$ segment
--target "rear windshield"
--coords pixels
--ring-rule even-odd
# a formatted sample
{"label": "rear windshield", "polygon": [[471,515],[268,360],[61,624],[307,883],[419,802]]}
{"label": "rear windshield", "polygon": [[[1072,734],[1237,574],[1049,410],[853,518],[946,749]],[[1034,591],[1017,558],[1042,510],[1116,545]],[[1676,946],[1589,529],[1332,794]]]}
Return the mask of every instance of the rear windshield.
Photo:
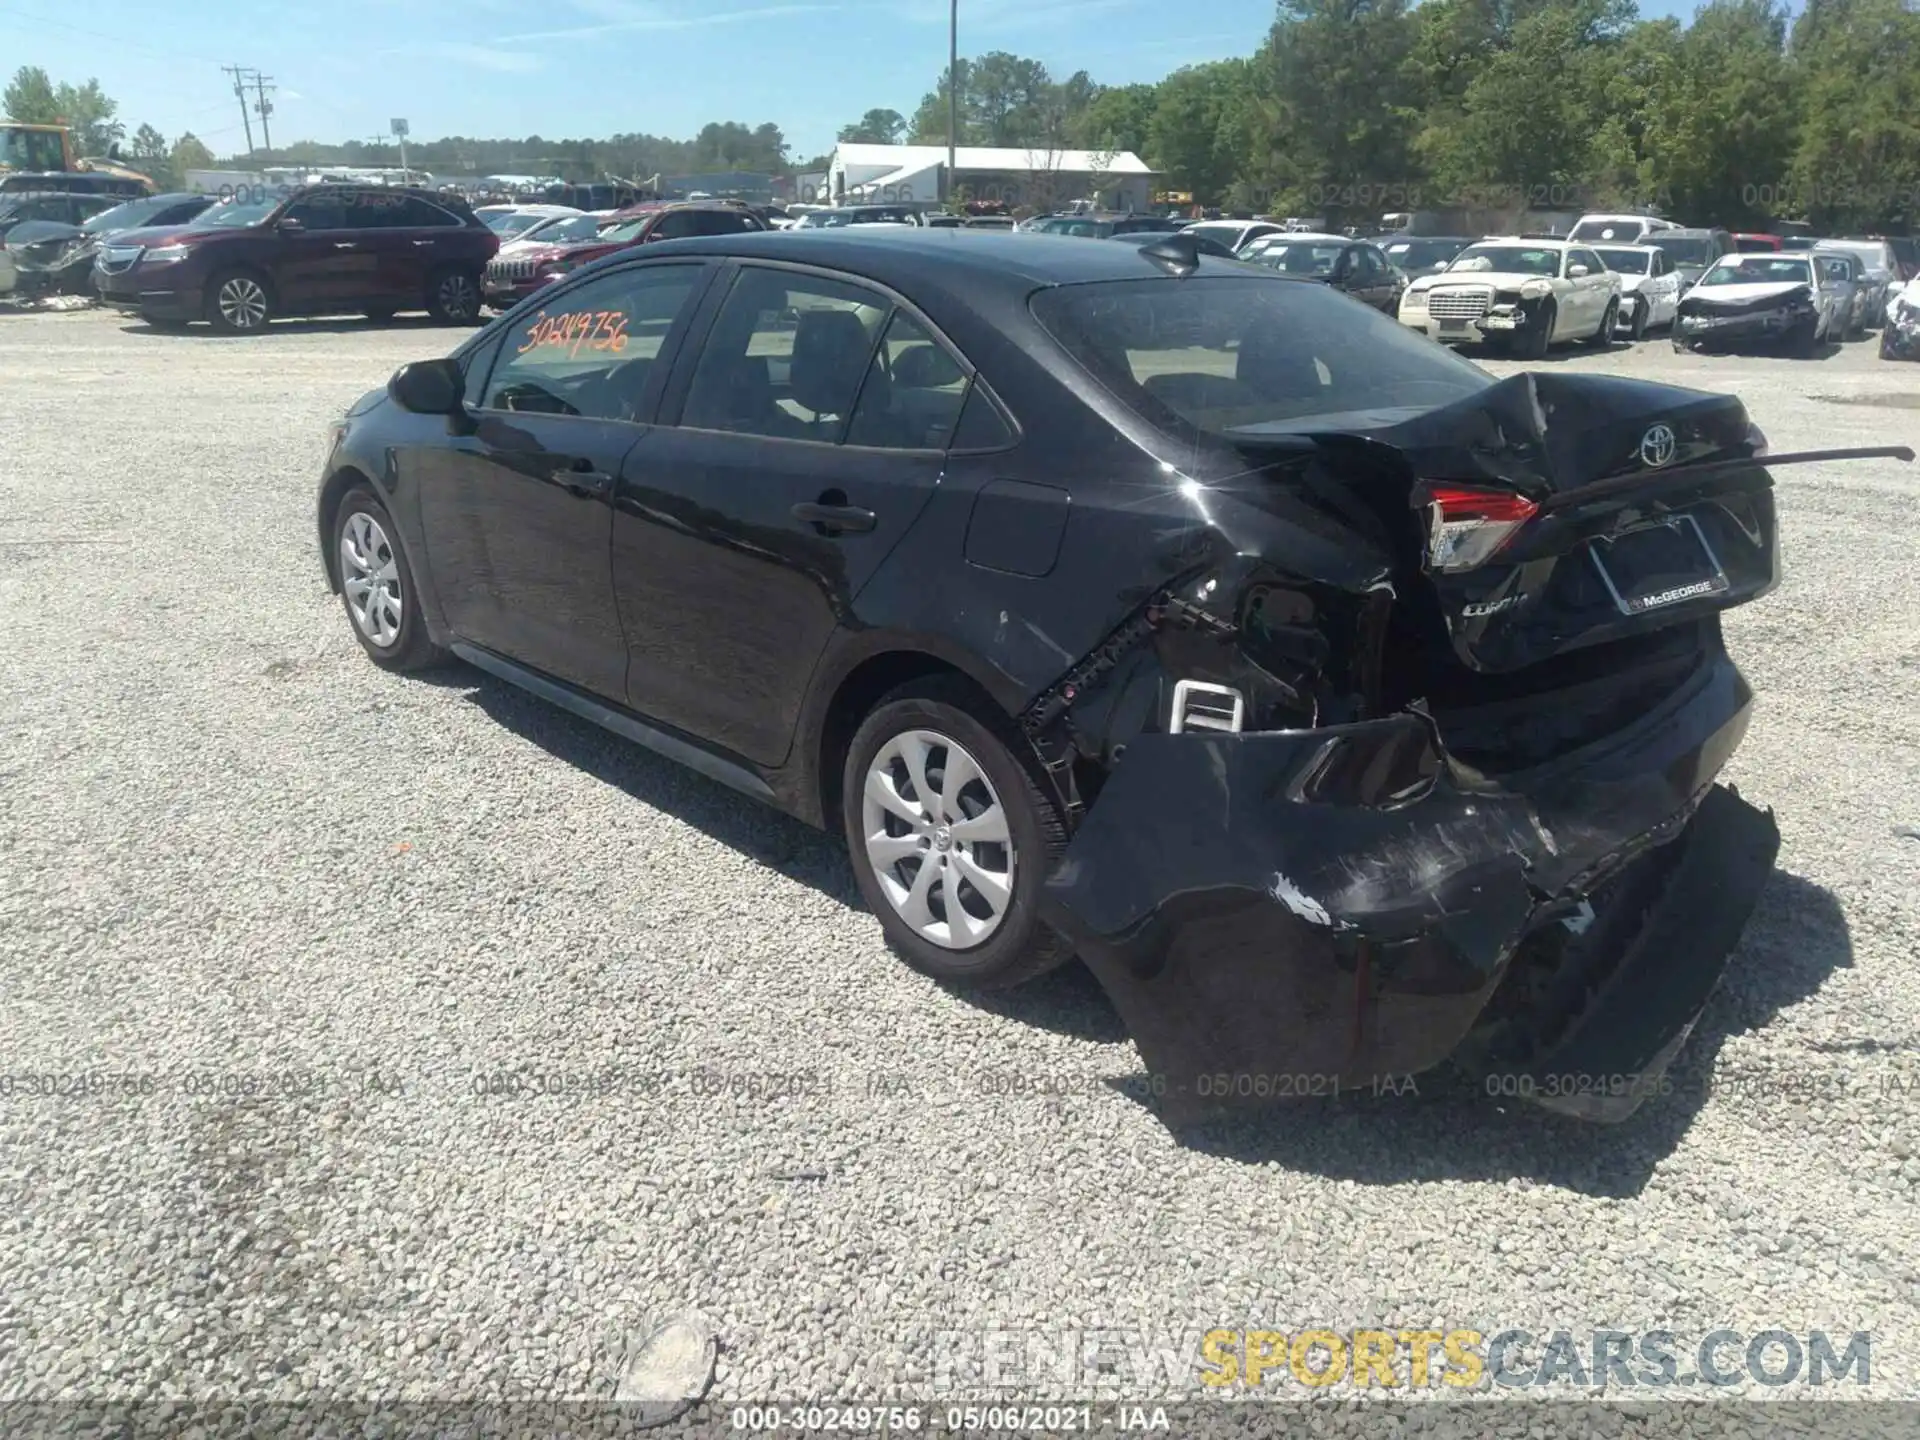
{"label": "rear windshield", "polygon": [[1576,225],[1569,235],[1570,239],[1580,241],[1636,241],[1648,229],[1644,222],[1635,220],[1602,219],[1584,221]]}
{"label": "rear windshield", "polygon": [[1691,265],[1708,265],[1717,257],[1717,252],[1712,240],[1706,237],[1668,237],[1655,235],[1646,242],[1663,250],[1674,264]]}
{"label": "rear windshield", "polygon": [[1253,263],[1279,270],[1285,273],[1321,277],[1331,276],[1340,257],[1346,248],[1344,244],[1309,242],[1267,241],[1248,259]]}
{"label": "rear windshield", "polygon": [[1230,439],[1323,426],[1340,429],[1393,422],[1407,412],[1451,403],[1494,383],[1484,371],[1404,325],[1323,285],[1255,275],[1195,277],[1062,285],[1039,292],[1031,302],[1035,318],[1064,349],[1151,424],[1180,437],[1204,434]]}

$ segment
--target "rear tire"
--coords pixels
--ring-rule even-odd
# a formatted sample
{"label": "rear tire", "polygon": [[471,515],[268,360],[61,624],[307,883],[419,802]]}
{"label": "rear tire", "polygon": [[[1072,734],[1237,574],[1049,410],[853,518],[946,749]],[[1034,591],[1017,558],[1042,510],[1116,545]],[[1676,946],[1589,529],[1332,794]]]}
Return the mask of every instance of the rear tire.
{"label": "rear tire", "polygon": [[256,334],[264,332],[271,323],[276,306],[270,285],[263,276],[245,269],[230,269],[216,274],[206,289],[205,316],[217,331],[227,334]]}
{"label": "rear tire", "polygon": [[1590,348],[1605,350],[1611,346],[1614,332],[1618,322],[1618,300],[1610,300],[1605,308],[1599,328],[1587,342]]}
{"label": "rear tire", "polygon": [[481,318],[482,302],[479,272],[454,266],[445,266],[435,271],[428,279],[427,307],[432,318],[437,323],[447,325],[472,325]]}
{"label": "rear tire", "polygon": [[961,680],[938,678],[914,682],[886,696],[863,721],[849,746],[842,777],[842,821],[857,882],[892,947],[911,967],[944,984],[975,989],[1004,989],[1054,969],[1072,958],[1071,946],[1038,918],[1040,891],[1066,845],[1065,820],[1017,731]]}

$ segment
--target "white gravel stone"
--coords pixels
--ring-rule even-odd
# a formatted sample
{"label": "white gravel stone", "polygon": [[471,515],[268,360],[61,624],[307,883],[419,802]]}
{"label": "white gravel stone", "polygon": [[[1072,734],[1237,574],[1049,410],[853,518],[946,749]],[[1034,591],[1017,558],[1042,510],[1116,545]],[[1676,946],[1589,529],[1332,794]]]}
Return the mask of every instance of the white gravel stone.
{"label": "white gravel stone", "polygon": [[[1728,778],[1780,817],[1781,867],[1666,1097],[1621,1130],[1589,1130],[1502,1102],[1458,1096],[1321,1104],[1216,1126],[1185,1148],[1107,1079],[1135,1073],[1138,1058],[1094,983],[1077,968],[982,1004],[947,994],[891,959],[832,842],[475,673],[401,680],[366,664],[320,574],[312,510],[323,424],[403,361],[446,352],[459,335],[419,325],[292,324],[255,339],[159,335],[93,311],[0,316],[0,1072],[153,1076],[148,1096],[0,1097],[0,1398],[562,1398],[609,1393],[623,1348],[663,1317],[698,1309],[719,1334],[717,1400],[934,1397],[939,1331],[1125,1331],[1136,1345],[1218,1327],[1622,1329],[1873,1332],[1872,1396],[1920,1398],[1920,847],[1898,833],[1920,819],[1920,472],[1888,461],[1778,471],[1786,577],[1778,593],[1729,617],[1728,638],[1762,702]],[[1780,451],[1915,439],[1920,366],[1879,363],[1870,341],[1817,361],[1677,356],[1660,340],[1546,363],[1737,391]],[[518,1099],[476,1094],[475,1078],[512,1072],[573,1087]],[[1715,1405],[1687,1418],[1690,1434],[1758,1433],[1752,1411]],[[984,1095],[984,1071],[1063,1079],[1069,1094]],[[1366,1434],[1364,1413],[1323,1406],[1324,1434]],[[1667,1421],[1609,1416],[1617,1435],[1682,1433]],[[752,1079],[818,1076],[797,1094],[748,1093]],[[1713,1076],[1757,1079],[1770,1093],[1710,1093]],[[597,1094],[577,1082],[614,1066],[627,1078]],[[1486,1433],[1440,1417],[1414,1434]],[[1585,1434],[1562,1411],[1533,1433]],[[1026,1394],[1086,1395],[1072,1378]]]}

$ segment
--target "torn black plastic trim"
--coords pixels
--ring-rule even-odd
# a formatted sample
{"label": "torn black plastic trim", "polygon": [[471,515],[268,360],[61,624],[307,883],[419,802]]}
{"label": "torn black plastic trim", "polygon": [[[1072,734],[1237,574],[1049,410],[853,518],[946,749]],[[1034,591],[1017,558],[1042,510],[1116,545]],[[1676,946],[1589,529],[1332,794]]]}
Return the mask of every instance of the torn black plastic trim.
{"label": "torn black plastic trim", "polygon": [[[1349,1086],[1424,1071],[1446,1060],[1473,1028],[1522,938],[1631,860],[1681,833],[1747,728],[1753,694],[1723,653],[1690,685],[1622,734],[1523,776],[1492,779],[1450,758],[1427,716],[1412,713],[1318,730],[1137,736],[1090,808],[1043,892],[1042,916],[1072,941],[1120,1011],[1149,1070],[1164,1079],[1169,1119],[1210,1109],[1219,1075],[1315,1076]],[[1354,749],[1355,769],[1341,792],[1315,791],[1329,741]],[[1409,747],[1430,771],[1430,783],[1405,788]]]}

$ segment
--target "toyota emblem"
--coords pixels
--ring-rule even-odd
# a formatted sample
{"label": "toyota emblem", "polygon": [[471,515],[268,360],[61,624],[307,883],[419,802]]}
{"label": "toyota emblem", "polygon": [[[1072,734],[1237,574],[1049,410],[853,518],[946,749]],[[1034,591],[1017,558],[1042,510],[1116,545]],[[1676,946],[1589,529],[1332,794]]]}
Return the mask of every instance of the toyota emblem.
{"label": "toyota emblem", "polygon": [[1659,468],[1671,462],[1676,452],[1677,440],[1674,431],[1666,424],[1658,424],[1646,431],[1640,444],[1639,453],[1642,461],[1648,468]]}

